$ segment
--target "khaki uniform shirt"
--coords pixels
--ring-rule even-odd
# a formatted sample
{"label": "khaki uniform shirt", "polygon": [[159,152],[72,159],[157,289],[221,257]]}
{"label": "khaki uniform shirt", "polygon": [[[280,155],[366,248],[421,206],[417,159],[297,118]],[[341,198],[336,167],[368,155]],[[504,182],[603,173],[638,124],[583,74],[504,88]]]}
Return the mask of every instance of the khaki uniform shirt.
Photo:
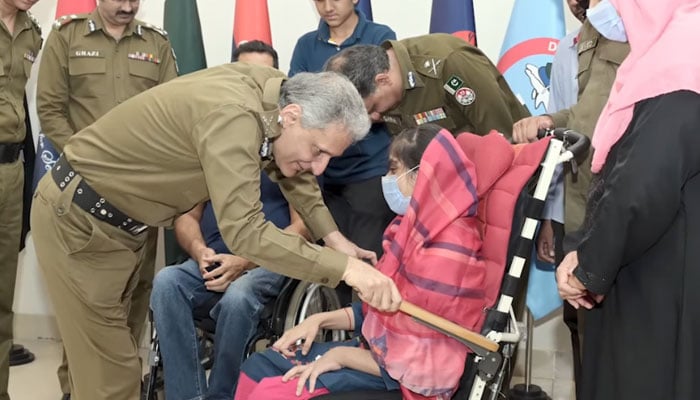
{"label": "khaki uniform shirt", "polygon": [[382,46],[386,49],[392,48],[396,53],[402,74],[404,91],[402,100],[398,107],[385,114],[384,119],[393,134],[403,129],[429,122],[436,123],[456,134],[463,132],[469,132],[484,135],[494,129],[511,138],[513,122],[530,115],[525,107],[518,101],[503,77],[487,57],[477,48],[454,36],[445,34],[433,34],[396,41],[386,41]]}
{"label": "khaki uniform shirt", "polygon": [[137,20],[132,21],[125,29],[124,34],[118,42],[106,32],[103,21],[97,10],[89,14],[62,17],[54,23],[54,28],[48,38],[41,60],[37,89],[37,107],[42,129],[60,153],[70,136],[89,125],[118,104],[148,89],[177,76],[176,64],[170,43],[164,31]]}
{"label": "khaki uniform shirt", "polygon": [[38,24],[28,12],[19,11],[16,17],[14,31],[11,35],[4,23],[0,22],[0,143],[18,143],[23,141],[26,135],[25,116],[25,110],[23,102],[26,83],[30,75],[32,67],[41,47],[42,42],[40,29]]}
{"label": "khaki uniform shirt", "polygon": [[260,172],[263,168],[280,187],[289,202],[300,214],[316,239],[338,230],[322,199],[316,178],[308,172],[292,178],[284,178],[274,162],[262,159],[264,138],[273,139],[280,134],[278,109],[279,93],[285,75],[276,69],[237,62],[192,73],[159,86],[117,106],[93,124],[70,138],[64,149],[64,154],[77,172],[101,195],[127,215],[150,225],[170,226],[175,218],[205,200],[211,199],[223,240],[234,253],[277,273],[334,286],[340,280],[347,264],[347,255],[309,243],[296,235],[284,232],[264,220],[260,198]]}
{"label": "khaki uniform shirt", "polygon": [[[608,99],[617,70],[629,53],[629,44],[608,40],[597,32],[587,20],[581,28],[578,45],[578,59],[579,63],[578,78],[579,91],[577,104],[566,110],[551,114],[555,127],[567,127],[592,138],[597,121]],[[591,171],[591,164],[592,150],[581,163],[576,177],[567,170],[565,189],[565,224],[568,232],[578,229],[583,223],[589,188],[592,176]]]}

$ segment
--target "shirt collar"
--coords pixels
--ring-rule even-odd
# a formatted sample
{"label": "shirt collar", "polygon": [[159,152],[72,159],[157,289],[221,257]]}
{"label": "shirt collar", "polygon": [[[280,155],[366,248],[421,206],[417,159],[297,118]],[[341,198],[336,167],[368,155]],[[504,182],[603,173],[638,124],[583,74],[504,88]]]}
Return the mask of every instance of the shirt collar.
{"label": "shirt collar", "polygon": [[280,77],[267,79],[263,88],[263,111],[259,113],[264,131],[264,136],[270,139],[276,139],[281,133],[280,123],[278,123],[279,115],[279,103],[281,87],[286,78]]}
{"label": "shirt collar", "polygon": [[414,67],[407,49],[399,40],[387,40],[381,46],[386,50],[393,49],[398,61],[402,78],[402,83],[404,94],[408,90],[416,88],[421,88],[425,86],[424,82],[420,77]]}
{"label": "shirt collar", "polygon": [[[97,9],[95,9],[89,15],[84,35],[87,36],[93,32],[101,30],[107,34],[107,32],[104,27],[105,27],[104,21],[100,15]],[[133,19],[126,27],[124,31],[123,37],[134,35],[142,37],[142,30],[143,28],[140,22],[135,19]]]}
{"label": "shirt collar", "polygon": [[[342,43],[337,43],[338,46],[343,45],[347,46],[359,42],[367,27],[369,23],[369,21],[361,10],[355,7],[355,11],[358,16],[358,22],[351,36]],[[317,31],[318,35],[317,34],[318,39],[325,42],[329,42],[330,38],[330,29],[327,23],[321,18],[318,27]]]}

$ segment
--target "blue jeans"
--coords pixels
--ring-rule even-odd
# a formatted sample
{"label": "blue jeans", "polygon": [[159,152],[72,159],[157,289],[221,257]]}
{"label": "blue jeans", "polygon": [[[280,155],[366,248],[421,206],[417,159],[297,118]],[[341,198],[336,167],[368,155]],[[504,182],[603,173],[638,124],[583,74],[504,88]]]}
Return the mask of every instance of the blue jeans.
{"label": "blue jeans", "polygon": [[164,370],[165,393],[168,400],[233,399],[241,366],[244,359],[246,346],[258,328],[260,315],[266,303],[277,296],[285,280],[284,276],[260,268],[252,269],[232,283],[209,314],[216,322],[214,365],[210,373],[208,385],[199,357],[197,338],[192,314],[192,310],[206,303],[219,294],[206,289],[197,263],[191,258],[182,264],[168,267],[158,273],[154,280],[151,298],[151,305],[159,338]]}

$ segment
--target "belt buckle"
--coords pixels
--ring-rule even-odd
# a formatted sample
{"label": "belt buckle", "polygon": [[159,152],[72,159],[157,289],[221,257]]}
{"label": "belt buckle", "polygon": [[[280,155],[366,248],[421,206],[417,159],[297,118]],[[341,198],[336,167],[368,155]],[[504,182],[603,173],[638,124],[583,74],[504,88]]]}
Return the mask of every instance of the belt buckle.
{"label": "belt buckle", "polygon": [[128,229],[128,232],[135,236],[141,233],[147,229],[149,225],[143,224],[139,225],[135,225]]}

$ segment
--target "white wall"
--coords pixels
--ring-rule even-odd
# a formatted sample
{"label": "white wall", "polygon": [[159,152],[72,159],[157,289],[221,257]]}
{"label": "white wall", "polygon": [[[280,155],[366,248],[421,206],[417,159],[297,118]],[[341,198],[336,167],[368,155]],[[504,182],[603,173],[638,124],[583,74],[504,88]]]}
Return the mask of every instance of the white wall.
{"label": "white wall", "polygon": [[[287,71],[296,39],[317,26],[318,17],[312,0],[268,0],[273,43],[279,54],[281,69]],[[228,62],[230,58],[235,0],[199,0],[198,6],[205,44],[208,65],[212,66]],[[373,20],[391,26],[400,38],[428,33],[432,0],[373,0]],[[480,47],[496,64],[514,0],[475,0],[475,9],[478,40]],[[29,250],[23,254],[18,280],[15,307],[17,313],[47,315],[53,314],[47,298],[30,242]],[[56,0],[42,0],[35,5],[31,11],[43,25],[44,39],[51,30],[56,4]],[[138,18],[162,27],[164,0],[143,0]],[[542,335],[543,340],[538,342],[538,348],[555,348],[554,339],[546,339],[556,334],[551,332],[552,328],[547,328],[548,332]],[[567,27],[573,27],[577,23],[567,11]],[[35,68],[29,89],[33,91],[37,68]],[[33,125],[38,132],[38,122],[34,115]],[[30,108],[34,103],[34,97],[30,95]]]}

